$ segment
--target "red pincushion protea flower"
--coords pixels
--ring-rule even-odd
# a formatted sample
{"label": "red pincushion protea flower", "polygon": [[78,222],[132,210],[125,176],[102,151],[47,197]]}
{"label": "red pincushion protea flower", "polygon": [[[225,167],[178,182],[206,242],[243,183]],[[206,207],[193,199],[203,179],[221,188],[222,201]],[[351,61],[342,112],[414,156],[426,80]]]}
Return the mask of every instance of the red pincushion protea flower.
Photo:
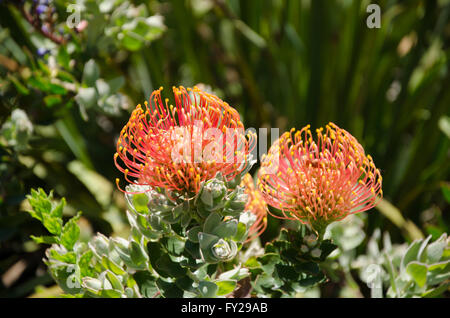
{"label": "red pincushion protea flower", "polygon": [[267,205],[262,196],[259,192],[255,187],[253,179],[250,174],[246,174],[243,178],[240,185],[245,187],[244,193],[248,195],[248,200],[244,210],[249,211],[255,215],[256,219],[250,228],[248,238],[245,242],[249,242],[257,237],[262,234],[265,230],[267,226]]}
{"label": "red pincushion protea flower", "polygon": [[[117,151],[114,157],[115,163],[118,169],[123,172],[127,181],[134,184],[155,187],[163,187],[169,190],[195,194],[199,191],[201,182],[214,178],[219,171],[229,181],[246,169],[249,164],[249,155],[255,145],[256,134],[250,132],[247,139],[244,133],[244,127],[236,110],[217,97],[197,88],[173,87],[175,106],[169,104],[169,100],[162,101],[161,94],[162,88],[153,92],[150,98],[150,103],[145,102],[144,107],[138,105],[131,115],[129,121],[122,130],[117,143]],[[121,159],[126,168],[118,163],[117,158]],[[136,178],[132,182],[129,177]]]}
{"label": "red pincushion protea flower", "polygon": [[368,210],[375,206],[382,197],[382,178],[370,155],[366,156],[362,147],[351,134],[332,123],[328,123],[324,134],[323,128],[317,129],[317,141],[313,140],[309,125],[296,132],[294,128],[289,132],[284,133],[273,145],[267,155],[263,157],[259,174],[258,185],[263,196],[268,204],[281,210],[283,215],[279,218],[295,219],[305,224],[310,224],[316,231],[322,232],[328,223],[345,218],[347,215]]}

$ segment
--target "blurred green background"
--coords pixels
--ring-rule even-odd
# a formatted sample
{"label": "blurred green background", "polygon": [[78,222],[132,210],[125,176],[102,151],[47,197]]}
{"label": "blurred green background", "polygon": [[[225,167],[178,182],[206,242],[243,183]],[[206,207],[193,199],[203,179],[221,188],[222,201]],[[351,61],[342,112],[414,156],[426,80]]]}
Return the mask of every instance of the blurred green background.
{"label": "blurred green background", "polygon": [[[331,121],[352,133],[372,156],[383,177],[384,200],[378,208],[368,212],[364,228],[368,238],[376,228],[389,232],[394,242],[400,243],[431,234],[434,239],[449,229],[450,115],[450,0],[373,1],[347,0],[221,0],[127,1],[123,0],[83,1],[49,1],[2,1],[0,6],[0,297],[25,297],[40,291],[41,297],[53,283],[42,262],[45,249],[32,242],[29,236],[45,233],[40,224],[24,212],[28,208],[24,198],[31,188],[41,187],[46,191],[54,190],[55,197],[66,196],[68,203],[67,216],[83,211],[82,226],[86,237],[97,230],[106,235],[126,233],[125,202],[113,183],[120,175],[113,163],[116,139],[134,106],[146,100],[154,89],[165,86],[164,94],[169,98],[172,85],[192,86],[200,84],[214,92],[240,112],[246,127],[280,128],[280,133],[293,127],[301,128],[309,123],[315,129]],[[381,28],[368,28],[366,21],[370,14],[366,9],[373,2],[381,7]],[[279,225],[272,219],[262,241],[270,240]],[[74,28],[69,22],[77,21],[78,14],[81,23]]]}

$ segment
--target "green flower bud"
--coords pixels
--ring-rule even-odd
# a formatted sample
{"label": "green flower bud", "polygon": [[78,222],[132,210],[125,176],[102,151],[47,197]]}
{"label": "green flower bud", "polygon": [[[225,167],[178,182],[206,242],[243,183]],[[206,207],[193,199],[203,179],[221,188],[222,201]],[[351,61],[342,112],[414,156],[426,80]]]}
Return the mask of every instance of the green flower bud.
{"label": "green flower bud", "polygon": [[231,253],[231,249],[228,243],[222,239],[220,239],[217,243],[213,245],[212,249],[213,253],[214,256],[220,259],[224,259],[228,258],[229,254]]}
{"label": "green flower bud", "polygon": [[227,188],[225,182],[219,179],[215,178],[207,182],[203,185],[202,191],[200,197],[201,200],[206,206],[211,207],[218,203],[223,199],[227,192]]}

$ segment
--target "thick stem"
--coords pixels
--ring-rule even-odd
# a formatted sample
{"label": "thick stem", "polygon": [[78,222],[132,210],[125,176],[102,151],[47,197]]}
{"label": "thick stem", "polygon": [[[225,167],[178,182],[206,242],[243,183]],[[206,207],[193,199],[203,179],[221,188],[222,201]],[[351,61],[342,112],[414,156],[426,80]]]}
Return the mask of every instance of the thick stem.
{"label": "thick stem", "polygon": [[317,222],[312,221],[311,224],[312,229],[316,234],[318,237],[318,241],[322,241],[324,237],[326,229],[328,225],[328,223],[324,222]]}

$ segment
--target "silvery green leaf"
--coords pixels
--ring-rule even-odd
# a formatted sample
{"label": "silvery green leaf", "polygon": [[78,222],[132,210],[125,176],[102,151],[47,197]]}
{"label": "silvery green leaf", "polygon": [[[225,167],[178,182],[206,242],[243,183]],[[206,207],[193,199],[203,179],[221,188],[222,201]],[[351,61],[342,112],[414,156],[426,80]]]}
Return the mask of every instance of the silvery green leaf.
{"label": "silvery green leaf", "polygon": [[129,252],[132,261],[138,266],[140,266],[144,264],[148,261],[148,256],[146,252],[141,246],[141,245],[133,241],[130,242]]}
{"label": "silvery green leaf", "polygon": [[87,277],[82,279],[82,286],[87,289],[95,293],[102,289],[102,283],[100,280],[93,278]]}
{"label": "silvery green leaf", "polygon": [[103,234],[100,233],[94,237],[88,244],[90,248],[99,259],[101,259],[103,255],[108,255],[109,245],[108,237],[107,239]]}
{"label": "silvery green leaf", "polygon": [[220,224],[222,220],[222,215],[221,217],[218,213],[212,212],[207,218],[205,221],[203,229],[204,232],[212,234],[215,228]]}
{"label": "silvery green leaf", "polygon": [[87,86],[92,87],[94,86],[97,79],[99,78],[100,72],[99,68],[97,64],[94,59],[91,59],[85,64],[83,74],[82,82],[86,84]]}
{"label": "silvery green leaf", "polygon": [[187,234],[189,240],[190,240],[195,243],[198,243],[198,235],[201,230],[201,227],[199,226],[197,226],[190,229]]}
{"label": "silvery green leaf", "polygon": [[405,270],[409,262],[418,260],[418,254],[421,248],[422,244],[422,240],[414,240],[410,245],[408,249],[404,255],[401,262],[401,271]]}
{"label": "silvery green leaf", "polygon": [[124,291],[124,289],[121,281],[119,276],[117,276],[112,272],[108,270],[107,269],[106,276],[108,280],[112,286],[112,288],[119,291],[123,293]]}
{"label": "silvery green leaf", "polygon": [[219,296],[223,296],[231,293],[232,292],[233,292],[237,285],[237,281],[235,280],[220,280],[222,281],[217,281],[215,282],[218,287],[217,295]]}
{"label": "silvery green leaf", "polygon": [[102,265],[106,268],[108,269],[115,274],[119,275],[123,275],[127,273],[117,264],[107,257],[103,255],[102,260]]}
{"label": "silvery green leaf", "polygon": [[242,268],[241,265],[239,265],[233,269],[223,273],[218,277],[218,280],[230,280],[230,279],[234,280],[238,280],[238,281],[248,276],[249,274],[249,272],[247,268]]}
{"label": "silvery green leaf", "polygon": [[202,296],[207,298],[211,298],[215,297],[218,290],[218,286],[215,283],[207,281],[200,281],[198,288],[199,291]]}
{"label": "silvery green leaf", "polygon": [[427,257],[427,245],[430,240],[432,236],[430,235],[425,239],[423,240],[419,250],[417,254],[417,260],[421,261],[425,261]]}
{"label": "silvery green leaf", "polygon": [[237,232],[238,221],[234,219],[231,220],[222,222],[217,226],[213,229],[213,234],[218,236],[222,238],[230,238],[235,236]]}
{"label": "silvery green leaf", "polygon": [[447,240],[447,235],[444,233],[439,239],[432,243],[428,245],[426,253],[427,255],[427,259],[429,264],[437,262],[440,260],[443,254],[444,250],[447,245],[446,238]]}
{"label": "silvery green leaf", "polygon": [[219,241],[219,239],[217,236],[202,232],[198,233],[198,238],[200,246],[200,251],[202,258],[205,262],[211,262],[213,263],[218,261],[217,257],[213,254],[212,248],[215,243]]}
{"label": "silvery green leaf", "polygon": [[424,287],[426,283],[427,279],[427,274],[428,270],[427,265],[416,261],[415,261],[408,263],[408,264],[406,268],[406,272],[412,277],[419,287]]}
{"label": "silvery green leaf", "polygon": [[97,93],[94,87],[86,87],[88,88],[81,87],[78,91],[77,96],[76,94],[75,99],[79,105],[85,107],[83,108],[88,109],[96,104],[97,100]]}
{"label": "silvery green leaf", "polygon": [[126,289],[125,287],[124,293],[127,298],[134,298],[135,296],[134,292],[132,288],[127,287]]}
{"label": "silvery green leaf", "polygon": [[107,82],[103,79],[97,79],[95,82],[95,86],[99,95],[99,96],[103,96],[111,94],[110,93],[110,88]]}

